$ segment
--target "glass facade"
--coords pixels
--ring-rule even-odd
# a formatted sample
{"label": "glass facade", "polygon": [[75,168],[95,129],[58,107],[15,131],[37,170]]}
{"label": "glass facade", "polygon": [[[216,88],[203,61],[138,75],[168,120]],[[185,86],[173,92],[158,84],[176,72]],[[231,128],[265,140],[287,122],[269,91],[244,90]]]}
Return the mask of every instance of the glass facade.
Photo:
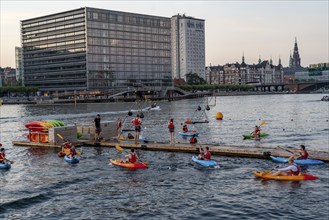
{"label": "glass facade", "polygon": [[47,92],[81,90],[87,90],[86,62],[85,8],[65,12],[37,18],[21,21],[21,35],[23,52],[24,68],[24,80],[26,86],[35,86],[39,87],[40,91]]}
{"label": "glass facade", "polygon": [[123,87],[127,87],[135,85],[156,86],[172,86],[171,67],[171,39],[170,18],[159,17],[106,10],[99,9],[87,8],[87,53],[88,85],[90,89],[100,88]]}
{"label": "glass facade", "polygon": [[91,8],[82,8],[74,10],[32,19],[21,21],[21,34],[23,53],[25,86],[37,86],[43,92],[55,92],[81,90],[100,90],[137,85],[154,86],[172,86],[171,65],[171,29],[170,18],[136,14]]}

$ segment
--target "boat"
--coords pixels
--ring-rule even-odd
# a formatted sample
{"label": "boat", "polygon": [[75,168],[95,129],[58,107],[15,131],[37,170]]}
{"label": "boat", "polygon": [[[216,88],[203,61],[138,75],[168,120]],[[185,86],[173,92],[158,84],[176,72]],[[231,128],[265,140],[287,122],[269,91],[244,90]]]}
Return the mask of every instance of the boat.
{"label": "boat", "polygon": [[11,167],[10,161],[6,160],[6,163],[4,164],[0,163],[0,169],[10,169]]}
{"label": "boat", "polygon": [[308,174],[304,174],[293,176],[274,176],[269,172],[258,172],[254,171],[253,174],[257,177],[264,179],[272,180],[287,181],[295,181],[310,180],[314,180],[319,179],[317,178],[319,177]]}
{"label": "boat", "polygon": [[144,109],[146,110],[161,110],[160,107],[161,106],[156,106],[154,107],[148,107]]}
{"label": "boat", "polygon": [[[324,164],[324,162],[320,160],[310,159],[295,159],[294,162],[295,163],[299,165],[319,165]],[[270,156],[272,160],[273,160],[277,162],[284,163],[288,163],[288,158],[286,158],[280,157]]]}
{"label": "boat", "polygon": [[195,132],[191,131],[186,132],[180,131],[179,134],[183,136],[192,136],[196,135],[197,137],[199,134],[196,130]]}
{"label": "boat", "polygon": [[213,167],[217,166],[217,162],[213,160],[198,160],[196,156],[192,156],[192,161],[199,165],[203,167]]}
{"label": "boat", "polygon": [[69,163],[79,163],[79,160],[81,160],[77,157],[74,158],[70,158],[66,155],[65,154],[64,160]]}
{"label": "boat", "polygon": [[[244,139],[249,139],[254,138],[254,135],[252,134],[245,134],[243,135],[242,135]],[[264,133],[260,133],[260,137],[270,136],[268,135],[270,134]]]}
{"label": "boat", "polygon": [[143,169],[148,168],[147,163],[145,162],[128,163],[121,161],[123,160],[118,160],[110,159],[110,162],[114,165],[125,168],[132,169]]}

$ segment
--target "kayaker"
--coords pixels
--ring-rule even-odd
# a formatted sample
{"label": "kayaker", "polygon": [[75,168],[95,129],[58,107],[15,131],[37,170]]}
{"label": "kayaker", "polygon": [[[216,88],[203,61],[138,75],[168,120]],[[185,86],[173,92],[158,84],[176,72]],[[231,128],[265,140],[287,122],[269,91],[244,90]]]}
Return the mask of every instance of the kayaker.
{"label": "kayaker", "polygon": [[156,103],[152,103],[151,108],[155,108],[157,106]]}
{"label": "kayaker", "polygon": [[70,150],[70,154],[67,156],[70,158],[75,158],[75,157],[77,153],[74,145],[72,143]]}
{"label": "kayaker", "polygon": [[169,130],[170,136],[170,143],[171,145],[175,144],[174,135],[174,127],[175,129],[174,123],[172,117],[168,123],[168,126],[167,126]]}
{"label": "kayaker", "polygon": [[[2,148],[0,150],[0,163],[5,164],[6,164],[5,150],[6,149]],[[0,144],[1,147],[3,145],[1,144]]]}
{"label": "kayaker", "polygon": [[184,125],[183,126],[182,131],[184,132],[188,132],[188,128],[186,124]]}
{"label": "kayaker", "polygon": [[305,148],[305,145],[300,145],[300,152],[301,150],[300,155],[298,158],[295,159],[300,159],[304,160],[308,159],[309,154],[308,153]]}
{"label": "kayaker", "polygon": [[125,156],[128,157],[128,160],[125,162],[130,163],[134,163],[139,159],[136,153],[135,154],[135,150],[136,149],[132,148],[130,153]]}
{"label": "kayaker", "polygon": [[256,124],[254,132],[252,133],[254,136],[256,140],[260,140],[260,135],[261,129],[260,131],[260,126],[257,126]]}
{"label": "kayaker", "polygon": [[94,118],[95,132],[95,142],[97,141],[99,142],[101,138],[101,118],[99,114],[98,113],[95,119]]}
{"label": "kayaker", "polygon": [[209,150],[209,147],[207,146],[205,151],[204,154],[204,160],[211,160],[211,154]]}
{"label": "kayaker", "polygon": [[117,138],[119,142],[120,140],[120,138],[122,130],[122,124],[121,117],[119,117],[116,124],[117,130]]}
{"label": "kayaker", "polygon": [[190,144],[196,144],[197,143],[197,139],[195,134],[191,137],[190,142]]}
{"label": "kayaker", "polygon": [[132,121],[133,124],[135,128],[135,143],[137,144],[139,140],[139,136],[141,129],[142,119],[141,121],[140,117],[138,113],[135,118]]}
{"label": "kayaker", "polygon": [[127,137],[129,140],[133,140],[134,138],[134,136],[130,133],[128,133]]}
{"label": "kayaker", "polygon": [[204,152],[203,147],[202,149],[200,146],[199,151],[200,152],[197,159],[200,160],[204,160]]}
{"label": "kayaker", "polygon": [[289,166],[285,168],[277,169],[276,170],[278,171],[271,175],[276,176],[296,176],[300,174],[301,169],[298,165],[294,163],[294,158],[292,157],[291,156],[288,160]]}

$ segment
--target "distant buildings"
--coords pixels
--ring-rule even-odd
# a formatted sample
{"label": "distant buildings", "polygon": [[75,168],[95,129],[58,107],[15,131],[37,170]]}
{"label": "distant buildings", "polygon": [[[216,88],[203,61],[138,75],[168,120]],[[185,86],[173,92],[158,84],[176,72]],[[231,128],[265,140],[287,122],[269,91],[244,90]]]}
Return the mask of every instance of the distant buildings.
{"label": "distant buildings", "polygon": [[260,59],[258,64],[246,64],[244,60],[244,56],[243,55],[241,64],[239,63],[226,64],[223,66],[212,66],[206,67],[206,79],[207,83],[212,84],[232,84],[236,85],[255,84],[253,85],[262,84],[281,83],[283,79],[283,75],[281,61],[279,60],[279,66],[274,66],[271,61],[266,61],[268,60],[262,61]]}
{"label": "distant buildings", "polygon": [[329,63],[320,63],[318,64],[310,64],[308,70],[309,71],[305,71],[297,72],[295,74],[295,80],[302,81],[329,81]]}
{"label": "distant buildings", "polygon": [[[172,73],[172,59],[176,60],[179,71],[175,71],[175,76],[182,77],[190,71],[204,74],[204,24],[203,20],[178,15],[170,18],[91,8],[88,7],[21,21],[21,31],[24,62],[24,83],[28,86],[37,86],[43,94],[71,91],[92,90],[106,90],[116,88],[127,88],[135,85],[144,86],[171,86],[174,77]],[[178,55],[174,57],[171,49],[173,34],[177,40],[175,50]],[[172,23],[179,24],[173,31],[171,26]]]}
{"label": "distant buildings", "polygon": [[15,86],[17,85],[16,74],[16,70],[10,67],[1,68],[0,66],[0,87],[7,86],[11,86],[9,87]]}
{"label": "distant buildings", "polygon": [[186,74],[191,73],[197,73],[200,77],[205,78],[205,24],[204,20],[186,16],[185,15],[176,15],[171,18],[171,30],[172,45],[171,49],[172,59],[172,65],[173,77],[176,79],[184,79],[186,82]]}

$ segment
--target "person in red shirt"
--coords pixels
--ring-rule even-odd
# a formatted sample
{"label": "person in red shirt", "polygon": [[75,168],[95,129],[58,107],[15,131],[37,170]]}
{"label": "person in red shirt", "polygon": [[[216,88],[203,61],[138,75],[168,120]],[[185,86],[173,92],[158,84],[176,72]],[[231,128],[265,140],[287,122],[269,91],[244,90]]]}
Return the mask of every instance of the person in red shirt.
{"label": "person in red shirt", "polygon": [[256,125],[255,128],[254,132],[253,133],[254,136],[256,140],[260,140],[260,131],[261,133],[260,127]]}
{"label": "person in red shirt", "polygon": [[137,144],[139,140],[139,136],[141,129],[142,120],[140,118],[138,113],[135,118],[132,121],[133,124],[135,128],[135,143]]}
{"label": "person in red shirt", "polygon": [[190,140],[190,144],[196,144],[197,143],[197,139],[195,133]]}
{"label": "person in red shirt", "polygon": [[135,154],[135,149],[132,148],[130,153],[125,156],[128,157],[128,160],[125,162],[130,163],[134,163],[139,159],[136,153]]}
{"label": "person in red shirt", "polygon": [[206,151],[204,153],[204,160],[211,160],[211,154],[209,150],[209,147],[206,147]]}
{"label": "person in red shirt", "polygon": [[170,143],[171,145],[175,144],[174,135],[174,128],[175,128],[174,124],[173,119],[170,119],[169,123],[168,121],[168,127],[170,135]]}
{"label": "person in red shirt", "polygon": [[203,147],[202,149],[200,144],[199,152],[200,152],[197,159],[200,160],[204,160],[204,152]]}
{"label": "person in red shirt", "polygon": [[[0,150],[0,163],[5,164],[6,164],[5,150],[6,149],[2,148]],[[0,144],[1,147],[3,145],[1,144]]]}
{"label": "person in red shirt", "polygon": [[308,153],[305,148],[305,145],[300,145],[300,152],[301,150],[300,155],[298,158],[295,159],[304,159],[302,160],[308,159],[309,154]]}
{"label": "person in red shirt", "polygon": [[75,158],[77,153],[74,145],[72,143],[70,150],[70,154],[67,156],[70,158]]}
{"label": "person in red shirt", "polygon": [[182,129],[183,132],[188,132],[188,128],[187,125],[184,125]]}

